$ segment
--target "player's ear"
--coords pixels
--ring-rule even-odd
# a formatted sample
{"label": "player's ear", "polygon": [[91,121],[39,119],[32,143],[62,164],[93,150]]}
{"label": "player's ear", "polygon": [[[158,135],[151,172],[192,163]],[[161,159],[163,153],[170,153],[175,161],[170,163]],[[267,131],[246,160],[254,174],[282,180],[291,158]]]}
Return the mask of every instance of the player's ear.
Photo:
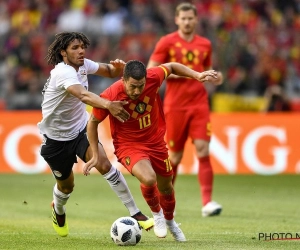
{"label": "player's ear", "polygon": [[64,57],[66,57],[66,51],[65,50],[61,50],[60,54]]}
{"label": "player's ear", "polygon": [[175,16],[174,21],[177,26],[178,24],[178,16]]}

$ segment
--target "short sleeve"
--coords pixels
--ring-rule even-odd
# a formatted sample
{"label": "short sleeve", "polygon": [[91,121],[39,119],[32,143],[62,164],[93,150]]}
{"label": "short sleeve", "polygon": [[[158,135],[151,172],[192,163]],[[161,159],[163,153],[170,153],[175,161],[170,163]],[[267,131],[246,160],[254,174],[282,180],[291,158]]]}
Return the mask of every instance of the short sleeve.
{"label": "short sleeve", "polygon": [[168,50],[169,44],[166,38],[164,37],[162,37],[157,43],[152,54],[150,58],[150,60],[160,63],[164,63],[168,61]]}
{"label": "short sleeve", "polygon": [[167,75],[168,76],[170,73],[167,68],[163,67],[165,66],[159,65],[161,66],[158,66],[151,68],[147,70],[147,79],[151,80],[151,82],[153,78],[154,82],[160,83],[159,84],[159,86],[161,86]]}
{"label": "short sleeve", "polygon": [[93,61],[88,59],[84,59],[84,63],[87,71],[87,74],[93,74],[98,70],[99,66],[99,64]]}
{"label": "short sleeve", "polygon": [[56,87],[58,88],[62,88],[66,89],[70,86],[77,84],[81,84],[80,83],[78,80],[76,72],[74,68],[72,67],[65,67],[63,71],[59,71],[61,72],[57,75]]}

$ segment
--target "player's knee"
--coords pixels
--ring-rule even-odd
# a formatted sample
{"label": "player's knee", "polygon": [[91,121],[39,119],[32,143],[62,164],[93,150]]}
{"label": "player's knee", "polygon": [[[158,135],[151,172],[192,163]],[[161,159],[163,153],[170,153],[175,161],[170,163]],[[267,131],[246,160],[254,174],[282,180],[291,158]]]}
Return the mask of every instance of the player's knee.
{"label": "player's knee", "polygon": [[62,186],[60,187],[60,191],[65,194],[69,194],[73,192],[75,185],[74,183],[71,184],[66,186]]}
{"label": "player's knee", "polygon": [[155,175],[146,175],[148,176],[143,176],[142,183],[146,186],[154,186],[156,183],[157,182],[156,177]]}
{"label": "player's knee", "polygon": [[103,175],[109,172],[111,168],[111,164],[108,160],[104,160],[104,161],[98,163],[96,167],[96,168],[99,172],[102,176]]}
{"label": "player's knee", "polygon": [[170,160],[172,164],[177,166],[181,161],[183,155],[180,151],[180,153],[171,153],[170,156]]}
{"label": "player's knee", "polygon": [[196,150],[197,156],[201,158],[202,157],[208,156],[209,152],[209,143],[205,142],[201,143],[195,144],[196,146]]}

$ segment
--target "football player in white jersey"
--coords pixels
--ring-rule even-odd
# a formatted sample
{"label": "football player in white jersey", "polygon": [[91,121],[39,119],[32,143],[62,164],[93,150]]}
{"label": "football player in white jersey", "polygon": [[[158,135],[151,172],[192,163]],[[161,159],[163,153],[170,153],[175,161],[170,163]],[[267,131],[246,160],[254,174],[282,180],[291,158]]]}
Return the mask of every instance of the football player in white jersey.
{"label": "football player in white jersey", "polygon": [[[53,43],[49,46],[46,58],[48,64],[56,66],[52,70],[43,90],[42,115],[42,120],[37,124],[44,139],[41,148],[41,154],[50,167],[56,180],[53,190],[52,213],[53,226],[56,232],[61,236],[67,236],[69,232],[68,225],[66,218],[65,206],[73,190],[74,182],[73,166],[77,161],[77,156],[85,162],[89,161],[92,156],[92,152],[86,134],[86,127],[88,116],[86,109],[86,104],[94,107],[106,109],[121,122],[125,122],[130,116],[122,106],[128,103],[124,101],[111,101],[104,99],[93,93],[88,91],[88,74],[93,74],[106,77],[117,77],[121,75],[125,62],[118,59],[109,62],[111,64],[98,63],[85,58],[85,49],[90,45],[90,41],[84,34],[77,32],[63,32],[56,35]],[[146,231],[153,227],[153,220],[142,214],[136,205],[132,195],[124,178],[121,172],[112,166],[106,155],[102,145],[98,143],[98,163],[96,169],[100,172],[123,203],[127,208],[131,216],[136,219]]]}

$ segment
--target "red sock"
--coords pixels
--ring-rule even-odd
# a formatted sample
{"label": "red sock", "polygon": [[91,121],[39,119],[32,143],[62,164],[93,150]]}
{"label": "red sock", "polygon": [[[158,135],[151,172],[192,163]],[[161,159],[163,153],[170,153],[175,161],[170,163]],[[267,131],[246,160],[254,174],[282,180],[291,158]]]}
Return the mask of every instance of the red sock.
{"label": "red sock", "polygon": [[178,166],[178,164],[176,165],[171,162],[171,164],[173,171],[173,177],[172,181],[173,187],[177,176]]}
{"label": "red sock", "polygon": [[163,210],[164,216],[166,220],[172,220],[174,216],[175,205],[176,201],[175,200],[174,189],[171,194],[161,194],[160,192],[160,203]]}
{"label": "red sock", "polygon": [[204,156],[206,157],[199,158],[199,162],[198,181],[199,183],[201,188],[202,198],[202,202],[203,206],[207,204],[207,203],[211,201],[212,192],[213,178],[213,172],[212,167],[210,161],[210,157],[208,156]]}
{"label": "red sock", "polygon": [[159,193],[157,188],[157,184],[156,183],[152,186],[147,186],[143,184],[140,184],[140,188],[143,196],[145,200],[149,206],[152,212],[159,212],[161,208],[160,206],[159,197]]}

